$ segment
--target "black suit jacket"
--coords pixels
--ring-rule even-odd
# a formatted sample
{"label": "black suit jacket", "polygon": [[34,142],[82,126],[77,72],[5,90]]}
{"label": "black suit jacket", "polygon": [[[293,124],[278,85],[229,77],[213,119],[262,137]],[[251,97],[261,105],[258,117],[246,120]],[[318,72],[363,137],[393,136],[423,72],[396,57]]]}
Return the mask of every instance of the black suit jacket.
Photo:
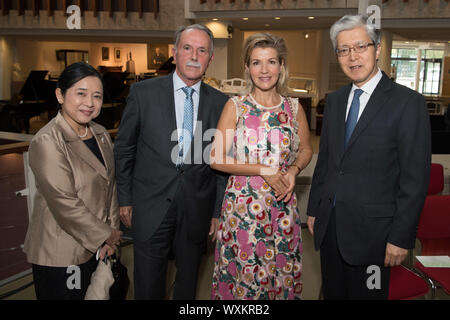
{"label": "black suit jacket", "polygon": [[340,251],[345,261],[353,265],[384,264],[386,242],[406,249],[414,247],[418,221],[427,192],[431,159],[431,143],[429,117],[423,96],[414,91],[393,82],[384,74],[379,82],[357,124],[346,149],[344,150],[345,119],[347,103],[351,88],[351,83],[329,95],[326,104],[318,158],[315,170],[310,194],[307,215],[315,217],[314,234],[315,248],[319,249],[325,234],[335,197],[337,240]]}
{"label": "black suit jacket", "polygon": [[203,83],[200,88],[199,108],[197,121],[201,121],[201,125],[197,124],[195,135],[185,164],[181,170],[177,170],[175,162],[178,149],[176,117],[173,84],[173,74],[143,81],[135,84],[131,87],[120,125],[114,148],[116,165],[116,174],[119,206],[133,206],[132,225],[133,237],[141,241],[149,239],[158,228],[165,215],[178,188],[184,196],[184,207],[188,225],[188,235],[193,242],[199,242],[206,239],[212,216],[218,217],[227,181],[227,176],[211,169],[203,155],[209,157],[209,150],[214,133],[205,135],[205,142],[202,135],[209,129],[215,129],[224,105],[228,99],[226,95]]}

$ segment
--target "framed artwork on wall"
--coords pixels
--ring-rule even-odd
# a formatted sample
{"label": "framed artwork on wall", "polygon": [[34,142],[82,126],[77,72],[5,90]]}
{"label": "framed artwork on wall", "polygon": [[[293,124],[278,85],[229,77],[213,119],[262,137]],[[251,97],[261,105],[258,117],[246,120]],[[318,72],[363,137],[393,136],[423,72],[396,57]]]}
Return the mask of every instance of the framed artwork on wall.
{"label": "framed artwork on wall", "polygon": [[119,48],[114,48],[114,60],[116,61],[120,61],[122,60],[121,53],[121,49]]}
{"label": "framed artwork on wall", "polygon": [[107,47],[102,47],[102,61],[108,61],[109,59],[109,48]]}
{"label": "framed artwork on wall", "polygon": [[148,69],[159,69],[168,59],[171,55],[169,52],[169,45],[167,44],[147,44],[147,51]]}
{"label": "framed artwork on wall", "polygon": [[64,61],[65,55],[64,51],[62,50],[56,50],[56,60],[59,61]]}

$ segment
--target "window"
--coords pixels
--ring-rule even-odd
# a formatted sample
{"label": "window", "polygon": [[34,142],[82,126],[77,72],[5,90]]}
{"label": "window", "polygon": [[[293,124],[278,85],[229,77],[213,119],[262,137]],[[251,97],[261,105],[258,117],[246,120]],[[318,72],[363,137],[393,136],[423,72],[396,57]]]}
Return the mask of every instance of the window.
{"label": "window", "polygon": [[[436,95],[440,94],[441,74],[444,50],[428,49],[402,48],[393,48],[391,54],[392,64],[395,75],[396,82],[406,86],[423,94],[430,95]],[[418,83],[416,83],[416,76],[418,67],[419,68],[420,74]],[[421,63],[417,63],[419,59]]]}
{"label": "window", "polygon": [[444,50],[426,50],[422,50],[422,56],[419,88],[419,92],[424,94],[433,95],[438,95],[440,87],[440,80]]}
{"label": "window", "polygon": [[395,78],[397,83],[404,85],[414,90],[415,90],[416,86],[416,77],[417,57],[417,53],[415,49],[402,49],[393,49],[391,56],[392,60],[391,64],[395,67]]}

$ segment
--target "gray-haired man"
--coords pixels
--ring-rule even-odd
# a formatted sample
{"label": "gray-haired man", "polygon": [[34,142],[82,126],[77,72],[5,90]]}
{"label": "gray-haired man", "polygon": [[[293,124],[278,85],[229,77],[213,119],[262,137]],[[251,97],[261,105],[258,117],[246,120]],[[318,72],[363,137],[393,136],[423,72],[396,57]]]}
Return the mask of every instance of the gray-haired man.
{"label": "gray-haired man", "polygon": [[199,24],[180,28],[175,35],[174,59],[176,63],[176,71],[168,76],[143,81],[133,85],[130,91],[115,144],[116,174],[121,221],[128,227],[132,227],[134,244],[134,282],[136,299],[163,299],[166,295],[166,274],[170,250],[174,251],[177,270],[173,299],[195,299],[198,269],[209,230],[214,230],[224,193],[227,177],[211,169],[203,155],[210,142],[201,139],[206,130],[215,128],[228,97],[200,81],[213,57],[213,35],[209,29]]}
{"label": "gray-haired man", "polygon": [[417,224],[427,191],[431,159],[429,118],[424,98],[416,92],[393,82],[378,68],[377,63],[380,53],[380,32],[367,22],[367,16],[344,16],[332,26],[330,33],[340,66],[352,83],[328,95],[326,103],[318,160],[314,173],[307,214],[309,231],[313,233],[316,249],[320,249],[324,299],[388,299],[390,267],[400,265],[405,258],[408,249],[414,247]]}

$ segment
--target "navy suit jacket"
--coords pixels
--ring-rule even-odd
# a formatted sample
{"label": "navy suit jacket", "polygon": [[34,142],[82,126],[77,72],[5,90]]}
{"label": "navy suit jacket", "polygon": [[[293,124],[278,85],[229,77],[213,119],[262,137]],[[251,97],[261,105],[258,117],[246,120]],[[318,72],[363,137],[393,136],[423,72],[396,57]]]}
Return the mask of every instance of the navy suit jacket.
{"label": "navy suit jacket", "polygon": [[319,249],[323,240],[335,199],[337,238],[338,246],[345,261],[353,265],[383,264],[387,242],[405,249],[414,248],[418,221],[427,192],[431,162],[431,138],[429,117],[423,96],[414,91],[393,82],[384,74],[370,98],[357,124],[346,149],[344,151],[344,138],[346,109],[352,83],[330,94],[326,102],[318,159],[312,181],[307,214],[315,217],[314,232],[315,248]]}

